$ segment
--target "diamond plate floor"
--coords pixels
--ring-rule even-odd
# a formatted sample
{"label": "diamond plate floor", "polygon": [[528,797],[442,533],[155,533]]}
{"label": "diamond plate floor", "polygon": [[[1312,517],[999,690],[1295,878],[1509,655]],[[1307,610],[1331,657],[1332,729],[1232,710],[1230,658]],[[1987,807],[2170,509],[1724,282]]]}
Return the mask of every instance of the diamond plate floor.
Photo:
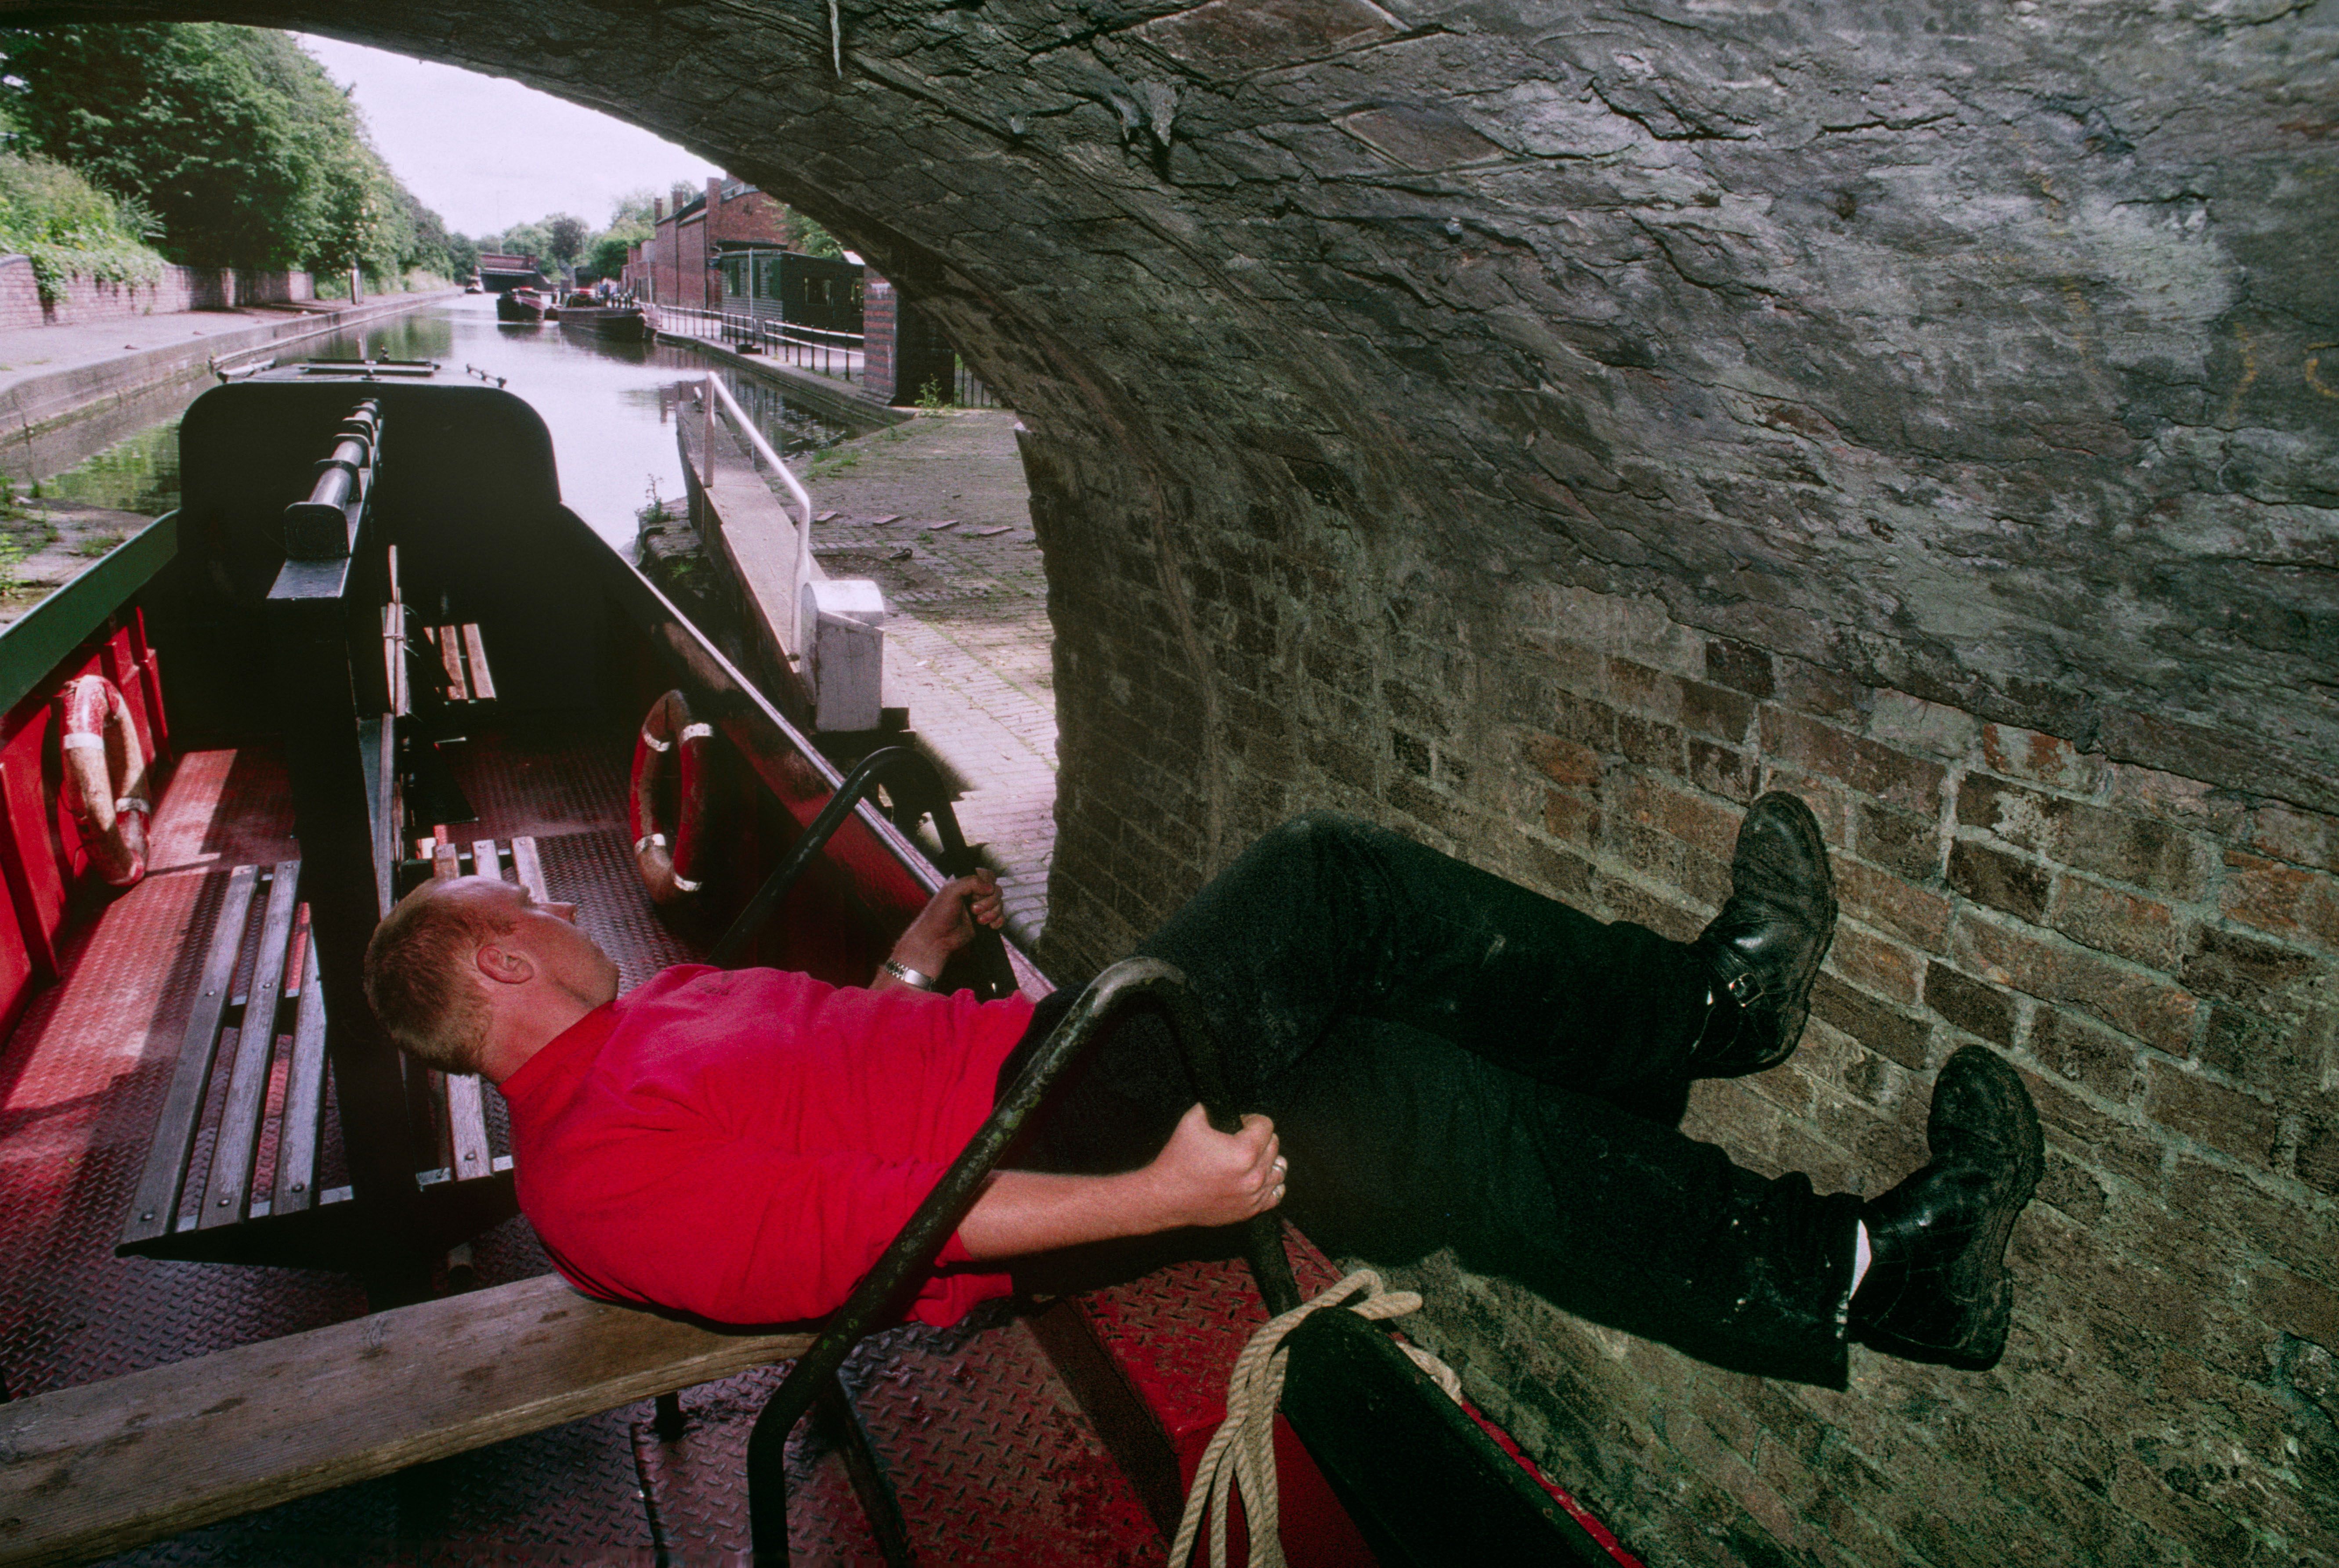
{"label": "diamond plate floor", "polygon": [[[1028,1328],[1005,1303],[993,1303],[948,1329],[907,1326],[871,1338],[847,1365],[845,1377],[881,1454],[899,1482],[906,1522],[922,1563],[1113,1568],[1160,1563],[1167,1551],[1132,1488],[1100,1445]],[[744,1562],[749,1541],[744,1455],[754,1419],[785,1369],[752,1372],[685,1394],[686,1434],[673,1444],[659,1441],[646,1417],[633,1425],[634,1445],[658,1542],[675,1563]],[[814,1422],[806,1421],[790,1441],[790,1541],[797,1563],[882,1564],[858,1501]]]}
{"label": "diamond plate floor", "polygon": [[[154,821],[153,874],[81,926],[64,952],[69,980],[40,994],[0,1051],[0,1374],[16,1395],[79,1384],[358,1316],[364,1301],[352,1282],[326,1273],[117,1258],[111,1255],[167,1083],[230,867],[296,856],[281,764],[271,752],[252,748],[184,758]],[[124,1564],[668,1564],[744,1561],[747,1540],[743,1463],[746,1433],[776,1370],[746,1375],[686,1394],[690,1429],[673,1445],[654,1437],[649,1405],[624,1408],[390,1478],[341,1489],[159,1542],[112,1561]],[[1021,1322],[1002,1307],[954,1329],[901,1328],[864,1346],[851,1370],[929,1563],[1100,1564],[1160,1562],[1164,1546]],[[605,745],[484,736],[449,751],[481,820],[459,837],[538,833],[549,892],[581,903],[580,920],[614,954],[628,986],[693,952],[661,923],[641,891],[622,832],[626,735]],[[864,1521],[837,1464],[809,1432],[796,1439],[798,1563],[874,1562]],[[544,1273],[549,1265],[525,1220],[512,1220],[473,1243],[479,1282],[493,1285]]]}

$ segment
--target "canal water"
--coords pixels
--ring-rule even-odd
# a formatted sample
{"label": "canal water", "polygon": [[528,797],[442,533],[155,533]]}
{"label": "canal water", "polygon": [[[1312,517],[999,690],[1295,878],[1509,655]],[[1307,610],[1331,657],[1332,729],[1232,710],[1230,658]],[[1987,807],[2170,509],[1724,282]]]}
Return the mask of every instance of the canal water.
{"label": "canal water", "polygon": [[[459,378],[469,365],[497,378],[534,407],[551,431],[564,500],[597,533],[631,555],[638,513],[655,492],[669,503],[685,493],[668,388],[707,372],[707,362],[692,350],[665,345],[621,343],[557,326],[504,324],[495,319],[492,295],[465,296],[350,333],[294,344],[287,357],[433,359]],[[154,517],[178,505],[176,416],[119,442],[65,473],[41,478],[42,493]],[[716,370],[775,449],[792,458],[819,450],[854,434],[787,401],[780,389],[755,374],[725,367]]]}

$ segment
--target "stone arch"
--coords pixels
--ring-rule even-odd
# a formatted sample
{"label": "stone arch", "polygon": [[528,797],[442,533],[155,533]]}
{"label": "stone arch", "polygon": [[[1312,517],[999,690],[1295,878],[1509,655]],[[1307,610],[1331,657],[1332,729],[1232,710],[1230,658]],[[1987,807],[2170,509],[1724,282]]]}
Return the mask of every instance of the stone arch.
{"label": "stone arch", "polygon": [[1437,1336],[1522,1434],[1658,1555],[1734,1561],[2238,1560],[2250,1549],[2339,1554],[2338,1266],[2339,639],[2339,295],[2330,8],[2274,0],[2078,8],[1318,0],[844,0],[838,38],[816,0],[497,5],[360,0],[106,5],[0,5],[11,21],[191,15],[315,30],[513,76],[659,130],[812,212],[901,282],[1021,411],[1058,634],[1063,768],[1050,955],[1070,967],[1111,956],[1253,832],[1307,804],[1359,809],[1607,914],[1689,932],[1719,898],[1736,806],[1769,780],[1811,795],[1844,863],[1848,922],[1798,1067],[1696,1099],[1692,1125],[1748,1159],[1860,1188],[1917,1161],[1929,1071],[1969,1038],[2010,1052],[2032,1078],[2056,1147],[2050,1194],[2024,1221],[2017,1348],[1999,1375],[1951,1379],[1868,1359],[1849,1397],[1753,1384],[1563,1319],[1502,1285],[1430,1272]]}

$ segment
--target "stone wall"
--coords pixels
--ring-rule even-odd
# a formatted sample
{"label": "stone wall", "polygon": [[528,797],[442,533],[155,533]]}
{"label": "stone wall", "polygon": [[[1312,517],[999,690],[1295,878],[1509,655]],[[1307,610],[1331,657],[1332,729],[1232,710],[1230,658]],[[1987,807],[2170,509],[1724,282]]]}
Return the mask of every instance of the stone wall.
{"label": "stone wall", "polygon": [[227,310],[242,305],[314,299],[313,281],[305,271],[255,272],[232,269],[202,269],[166,265],[155,283],[119,283],[82,276],[71,277],[54,301],[43,301],[30,259],[20,255],[0,256],[0,331],[47,325],[68,325],[195,310]]}
{"label": "stone wall", "polygon": [[1949,1376],[1858,1354],[1848,1394],[1750,1382],[1556,1316],[1499,1282],[1433,1268],[1429,1328],[1528,1441],[1655,1563],[2339,1563],[2339,1172],[2334,1172],[2334,814],[2339,814],[2338,276],[2324,254],[2339,225],[2339,35],[2328,8],[2270,0],[2073,7],[1393,0],[872,2],[864,5],[753,9],[241,0],[196,12],[322,30],[513,75],[677,138],[822,222],[897,285],[1021,415],[1057,632],[1061,777],[1047,959],[1066,969],[1116,954],[1264,825],[1314,804],[1357,809],[1588,907],[1685,933],[1712,908],[1738,803],[1772,777],[1811,794],[1838,842],[1848,912],[1806,1053],[1792,1068],[1697,1097],[1690,1124],[1750,1162],[1872,1191],[1916,1161],[1931,1072],[1959,1040],[1982,1039],[2029,1075],[2052,1130],[2048,1187],[2018,1231],[2015,1338],[1997,1372]]}

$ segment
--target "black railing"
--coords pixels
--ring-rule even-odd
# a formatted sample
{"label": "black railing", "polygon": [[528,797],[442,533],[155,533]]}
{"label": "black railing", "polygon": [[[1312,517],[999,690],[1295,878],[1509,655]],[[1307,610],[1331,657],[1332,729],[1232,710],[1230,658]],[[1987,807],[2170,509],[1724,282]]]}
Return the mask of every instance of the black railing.
{"label": "black railing", "polygon": [[[976,1201],[987,1178],[1063,1071],[1089,1048],[1120,1011],[1142,999],[1162,1003],[1195,1088],[1215,1129],[1232,1134],[1241,1125],[1228,1094],[1215,1040],[1180,971],[1159,960],[1137,957],[1114,965],[1090,985],[996,1102],[992,1112],[814,1343],[766,1402],[752,1431],[747,1455],[752,1544],[757,1560],[778,1564],[788,1560],[785,1444],[798,1420],[818,1402],[833,1410],[850,1402],[837,1374],[854,1348],[868,1334],[892,1321]],[[1298,1291],[1281,1245],[1279,1219],[1268,1213],[1246,1226],[1246,1254],[1271,1316],[1298,1305]],[[854,1441],[855,1420],[839,1424],[854,1478],[882,1543],[905,1541],[899,1507],[881,1464]],[[889,1545],[888,1562],[907,1563],[906,1547],[899,1556]]]}

